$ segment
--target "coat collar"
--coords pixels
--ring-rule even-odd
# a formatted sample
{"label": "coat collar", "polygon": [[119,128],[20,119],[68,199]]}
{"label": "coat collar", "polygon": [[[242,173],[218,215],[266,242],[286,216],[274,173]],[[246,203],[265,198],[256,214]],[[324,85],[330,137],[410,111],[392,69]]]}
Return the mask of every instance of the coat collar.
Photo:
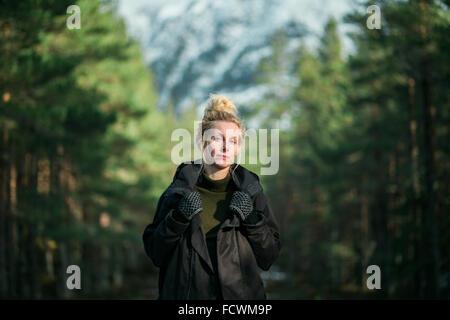
{"label": "coat collar", "polygon": [[[198,179],[204,168],[204,163],[200,160],[196,160],[194,161],[188,161],[180,164],[177,169],[173,179],[173,187],[175,191],[183,189],[193,191]],[[230,170],[231,176],[237,190],[247,192],[252,197],[254,196],[263,190],[261,186],[259,178],[256,174],[240,165],[236,163],[232,163]]]}

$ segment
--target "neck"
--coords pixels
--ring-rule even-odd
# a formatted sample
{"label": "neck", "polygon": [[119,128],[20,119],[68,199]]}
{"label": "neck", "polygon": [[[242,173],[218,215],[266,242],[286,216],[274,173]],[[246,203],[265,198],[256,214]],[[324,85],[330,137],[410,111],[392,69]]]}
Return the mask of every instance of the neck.
{"label": "neck", "polygon": [[220,180],[225,178],[229,172],[230,168],[230,166],[223,168],[219,167],[214,164],[205,164],[204,168],[206,173],[210,179],[215,180]]}

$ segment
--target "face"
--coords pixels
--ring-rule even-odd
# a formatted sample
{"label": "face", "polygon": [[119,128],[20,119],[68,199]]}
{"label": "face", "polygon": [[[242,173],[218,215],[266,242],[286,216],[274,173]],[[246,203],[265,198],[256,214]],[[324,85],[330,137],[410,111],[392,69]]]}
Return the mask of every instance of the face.
{"label": "face", "polygon": [[205,146],[203,152],[204,159],[207,164],[212,164],[220,168],[225,168],[234,163],[234,160],[240,149],[240,142],[239,138],[241,131],[235,123],[226,121],[215,121],[214,127],[204,132],[203,138],[205,142]]}

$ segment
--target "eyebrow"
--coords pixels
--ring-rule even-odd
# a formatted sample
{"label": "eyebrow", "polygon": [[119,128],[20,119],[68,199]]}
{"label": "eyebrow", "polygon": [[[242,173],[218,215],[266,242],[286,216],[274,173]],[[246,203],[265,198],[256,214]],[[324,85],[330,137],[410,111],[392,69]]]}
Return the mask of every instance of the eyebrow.
{"label": "eyebrow", "polygon": [[[227,138],[238,138],[239,136],[237,133],[236,135],[232,135]],[[218,135],[222,137],[224,137],[224,136],[221,132],[218,133],[213,136]]]}

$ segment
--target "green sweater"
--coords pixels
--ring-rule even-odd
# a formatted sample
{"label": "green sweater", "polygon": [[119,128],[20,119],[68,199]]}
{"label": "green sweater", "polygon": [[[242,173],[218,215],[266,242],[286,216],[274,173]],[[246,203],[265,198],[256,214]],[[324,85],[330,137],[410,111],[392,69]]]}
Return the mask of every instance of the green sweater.
{"label": "green sweater", "polygon": [[[215,271],[216,281],[218,276],[217,263],[217,233],[221,224],[227,218],[228,207],[232,194],[232,186],[230,173],[223,179],[217,180],[213,180],[207,176],[206,172],[203,171],[198,180],[196,187],[201,195],[202,200],[203,210],[200,214],[203,230],[206,236],[206,241],[211,259]],[[221,292],[217,292],[219,298]]]}

